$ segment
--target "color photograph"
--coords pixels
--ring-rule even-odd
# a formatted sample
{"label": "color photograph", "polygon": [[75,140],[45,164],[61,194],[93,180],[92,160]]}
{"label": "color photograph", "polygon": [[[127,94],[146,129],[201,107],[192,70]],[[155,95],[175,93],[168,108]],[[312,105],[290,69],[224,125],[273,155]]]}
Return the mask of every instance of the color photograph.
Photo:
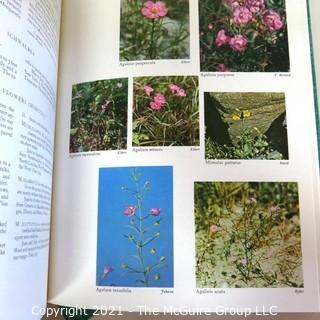
{"label": "color photograph", "polygon": [[150,77],[134,78],[134,85],[133,125],[133,146],[159,146],[199,146],[199,100],[198,77],[194,76],[169,76],[167,77]]}
{"label": "color photograph", "polygon": [[204,288],[300,288],[304,286],[303,278],[298,187],[297,183],[282,182],[195,182],[195,192],[196,255],[196,277],[197,287]]}
{"label": "color photograph", "polygon": [[127,149],[127,143],[128,85],[128,79],[120,78],[122,79],[102,80],[72,85],[72,92],[71,122],[69,151],[72,153],[96,151],[114,150]]}
{"label": "color photograph", "polygon": [[173,287],[174,283],[173,272],[173,168],[168,166],[159,167],[134,167],[100,168],[99,173],[99,183],[98,226],[96,286],[131,287]]}
{"label": "color photograph", "polygon": [[189,0],[170,0],[162,1],[128,0],[121,0],[120,46],[120,61],[147,60],[174,59],[189,59],[190,55],[189,8]]}
{"label": "color photograph", "polygon": [[206,72],[290,72],[285,0],[199,0],[200,40],[200,57],[201,71]]}
{"label": "color photograph", "polygon": [[231,159],[248,160],[252,159],[261,160],[288,160],[289,158],[286,110],[285,93],[232,93],[228,92],[212,93],[206,92],[204,97],[205,103],[205,156],[207,160],[216,159]]}

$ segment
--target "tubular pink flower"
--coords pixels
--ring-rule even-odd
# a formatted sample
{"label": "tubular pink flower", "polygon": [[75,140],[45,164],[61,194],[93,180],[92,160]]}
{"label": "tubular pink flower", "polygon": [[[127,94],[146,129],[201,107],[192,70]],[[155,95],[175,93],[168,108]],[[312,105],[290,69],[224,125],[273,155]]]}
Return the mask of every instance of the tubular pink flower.
{"label": "tubular pink flower", "polygon": [[154,90],[151,86],[147,85],[145,85],[144,88],[145,93],[149,96],[150,96],[150,95]]}
{"label": "tubular pink flower", "polygon": [[144,16],[151,19],[157,19],[166,16],[168,12],[165,2],[161,1],[158,1],[154,3],[153,1],[148,1],[144,3],[144,7],[141,10],[141,11],[143,15]]}
{"label": "tubular pink flower", "polygon": [[280,14],[272,10],[266,10],[263,15],[263,20],[264,24],[268,26],[268,28],[272,31],[276,31],[282,28],[283,26],[283,22],[281,17]]}
{"label": "tubular pink flower", "polygon": [[235,9],[233,13],[233,19],[234,23],[239,24],[247,24],[252,18],[252,14],[250,10],[247,7],[241,6]]}
{"label": "tubular pink flower", "polygon": [[264,0],[247,0],[245,4],[248,9],[253,13],[256,13],[260,11],[264,10],[265,6]]}
{"label": "tubular pink flower", "polygon": [[230,47],[235,51],[241,52],[245,51],[248,41],[247,37],[239,34],[231,38],[229,42]]}
{"label": "tubular pink flower", "polygon": [[154,216],[159,216],[161,212],[161,209],[159,208],[151,208],[150,210],[150,214]]}
{"label": "tubular pink flower", "polygon": [[105,265],[104,267],[103,274],[103,278],[107,277],[113,270],[114,272],[114,269],[109,265]]}
{"label": "tubular pink flower", "polygon": [[135,206],[131,205],[128,205],[124,210],[124,215],[127,215],[125,216],[130,217],[134,215],[135,214],[135,210],[136,210]]}
{"label": "tubular pink flower", "polygon": [[218,33],[216,38],[215,40],[215,44],[219,47],[223,46],[223,45],[228,43],[230,39],[231,38],[227,35],[226,34],[224,29],[221,29]]}

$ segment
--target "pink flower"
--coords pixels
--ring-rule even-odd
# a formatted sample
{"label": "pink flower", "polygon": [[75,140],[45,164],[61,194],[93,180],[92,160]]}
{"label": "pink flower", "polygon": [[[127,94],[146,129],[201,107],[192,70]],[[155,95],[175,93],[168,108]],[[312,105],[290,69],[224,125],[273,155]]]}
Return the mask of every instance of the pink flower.
{"label": "pink flower", "polygon": [[227,5],[233,9],[234,9],[240,6],[240,4],[238,0],[225,0],[225,2]]}
{"label": "pink flower", "polygon": [[247,37],[239,34],[237,35],[236,35],[230,39],[229,44],[230,46],[233,50],[241,52],[245,50],[247,45],[248,41]]}
{"label": "pink flower", "polygon": [[212,25],[214,24],[210,23],[208,25],[208,29],[211,30],[212,30],[214,26]]}
{"label": "pink flower", "polygon": [[132,205],[128,205],[124,210],[124,215],[127,215],[125,216],[130,217],[134,215],[135,213],[136,207]]}
{"label": "pink flower", "polygon": [[278,212],[280,208],[277,206],[272,206],[270,209],[270,213],[277,213]]}
{"label": "pink flower", "polygon": [[264,9],[265,7],[264,0],[247,0],[246,2],[246,6],[252,13],[256,13]]}
{"label": "pink flower", "polygon": [[281,17],[280,14],[272,10],[266,10],[263,15],[263,21],[268,27],[271,31],[276,31],[282,28],[283,26],[283,22]]}
{"label": "pink flower", "polygon": [[159,216],[161,212],[161,209],[159,208],[151,208],[150,210],[150,214],[154,216]]}
{"label": "pink flower", "polygon": [[209,229],[210,233],[213,234],[219,231],[220,229],[216,224],[212,224]]}
{"label": "pink flower", "polygon": [[108,105],[112,103],[112,100],[105,100],[105,101],[103,105],[101,105],[102,110],[105,110],[108,106]]}
{"label": "pink flower", "polygon": [[219,64],[217,67],[218,71],[221,72],[226,72],[230,71],[228,67],[224,64],[222,63],[223,64]]}
{"label": "pink flower", "polygon": [[161,1],[157,1],[155,4],[153,1],[148,1],[144,3],[144,6],[141,11],[143,15],[144,16],[151,19],[155,19],[166,16],[168,12],[165,2]]}
{"label": "pink flower", "polygon": [[185,90],[174,84],[170,84],[169,87],[170,91],[171,89],[172,94],[176,95],[174,96],[185,97],[186,95],[186,94]]}
{"label": "pink flower", "polygon": [[253,204],[257,204],[259,202],[255,199],[257,198],[252,197],[250,198],[249,199],[249,203]]}
{"label": "pink flower", "polygon": [[226,34],[224,29],[221,29],[218,33],[216,39],[215,38],[215,43],[218,47],[222,47],[221,46],[228,43],[230,39],[231,38],[227,35]]}
{"label": "pink flower", "polygon": [[233,19],[234,23],[239,24],[245,24],[249,22],[252,18],[252,14],[250,10],[247,8],[243,6],[240,6],[235,9],[233,13]]}
{"label": "pink flower", "polygon": [[154,100],[150,102],[150,107],[155,110],[161,110],[165,103],[166,103],[166,99],[164,95],[160,93],[157,93],[154,98]]}
{"label": "pink flower", "polygon": [[145,93],[149,96],[150,96],[150,95],[154,90],[151,86],[147,85],[145,85],[144,88]]}
{"label": "pink flower", "polygon": [[109,265],[105,265],[104,267],[103,274],[103,278],[107,277],[113,270],[114,272],[114,269]]}

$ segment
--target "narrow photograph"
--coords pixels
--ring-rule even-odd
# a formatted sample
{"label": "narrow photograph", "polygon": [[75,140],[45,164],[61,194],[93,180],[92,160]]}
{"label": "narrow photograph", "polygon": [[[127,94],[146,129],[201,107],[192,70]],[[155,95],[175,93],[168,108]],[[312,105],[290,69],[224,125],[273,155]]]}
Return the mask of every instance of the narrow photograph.
{"label": "narrow photograph", "polygon": [[285,0],[199,0],[200,50],[200,57],[201,71],[206,72],[290,72],[288,40]]}
{"label": "narrow photograph", "polygon": [[205,92],[205,156],[207,160],[216,159],[229,159],[248,160],[252,159],[261,160],[289,160],[285,94],[283,93],[222,93],[211,93]]}
{"label": "narrow photograph", "polygon": [[196,248],[196,280],[198,288],[300,288],[304,287],[302,264],[301,233],[300,228],[298,187],[297,183],[285,182],[247,182],[243,183],[221,182],[197,182],[194,184],[195,200]]}
{"label": "narrow photograph", "polygon": [[167,0],[163,1],[127,0],[121,0],[120,44],[120,61],[149,60],[178,59],[190,59],[189,5],[189,0]]}
{"label": "narrow photograph", "polygon": [[150,77],[134,78],[134,85],[133,124],[133,146],[159,146],[199,146],[199,100],[198,77],[194,76],[169,76],[167,77]]}
{"label": "narrow photograph", "polygon": [[128,79],[122,78],[121,79],[103,80],[72,85],[72,92],[71,121],[69,151],[72,153],[111,150],[119,150],[127,148],[127,131],[128,97]]}
{"label": "narrow photograph", "polygon": [[168,166],[159,167],[134,167],[100,168],[99,175],[98,230],[97,251],[96,286],[132,287],[173,287],[174,283],[173,268],[173,168]]}

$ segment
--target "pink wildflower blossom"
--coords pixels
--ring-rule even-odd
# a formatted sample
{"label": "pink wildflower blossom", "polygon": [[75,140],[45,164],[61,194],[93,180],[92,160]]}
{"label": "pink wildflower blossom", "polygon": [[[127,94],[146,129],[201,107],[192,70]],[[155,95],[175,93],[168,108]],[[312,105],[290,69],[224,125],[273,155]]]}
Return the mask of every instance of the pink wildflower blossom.
{"label": "pink wildflower blossom", "polygon": [[171,89],[172,94],[176,95],[174,96],[185,97],[186,95],[186,94],[185,90],[180,87],[179,86],[174,84],[170,84],[169,87],[170,91]]}
{"label": "pink wildflower blossom", "polygon": [[113,270],[114,272],[114,269],[109,265],[105,265],[104,267],[103,274],[103,278],[107,277]]}
{"label": "pink wildflower blossom", "polygon": [[237,0],[225,0],[225,2],[230,8],[234,9],[240,6],[240,2]]}
{"label": "pink wildflower blossom", "polygon": [[229,68],[224,64],[222,63],[218,65],[217,68],[219,72],[226,72],[230,71]]}
{"label": "pink wildflower blossom", "polygon": [[239,34],[237,35],[236,35],[230,39],[229,44],[232,49],[236,51],[242,52],[245,51],[248,41],[247,37]]}
{"label": "pink wildflower blossom", "polygon": [[135,210],[136,210],[135,206],[131,205],[128,205],[124,210],[124,215],[127,215],[125,216],[130,217],[134,215],[135,214]]}
{"label": "pink wildflower blossom", "polygon": [[231,38],[227,35],[226,34],[224,29],[221,29],[218,33],[216,39],[215,38],[215,43],[218,47],[222,47],[221,46],[228,43],[230,39]]}
{"label": "pink wildflower blossom", "polygon": [[147,85],[145,85],[144,88],[145,93],[149,96],[150,96],[150,95],[154,90],[151,86]]}
{"label": "pink wildflower blossom", "polygon": [[103,105],[101,105],[102,110],[105,110],[108,106],[108,105],[112,103],[112,100],[105,100],[105,101]]}
{"label": "pink wildflower blossom", "polygon": [[165,2],[161,1],[156,1],[155,3],[152,1],[146,1],[144,4],[144,6],[141,11],[143,15],[144,16],[151,19],[155,19],[163,17],[167,15],[168,11]]}
{"label": "pink wildflower blossom", "polygon": [[282,28],[283,26],[283,22],[281,17],[280,14],[272,10],[266,10],[263,15],[263,21],[268,27],[271,31],[276,31]]}
{"label": "pink wildflower blossom", "polygon": [[161,209],[159,208],[151,208],[150,210],[150,214],[154,216],[159,216],[161,212]]}
{"label": "pink wildflower blossom", "polygon": [[160,93],[157,93],[154,98],[154,100],[150,102],[150,107],[155,110],[161,110],[165,103],[166,103],[166,99],[164,95]]}
{"label": "pink wildflower blossom", "polygon": [[239,24],[245,24],[249,22],[252,18],[252,14],[250,10],[247,7],[241,6],[235,9],[233,13],[233,19],[234,23]]}
{"label": "pink wildflower blossom", "polygon": [[246,6],[252,13],[256,13],[262,10],[264,10],[265,7],[264,0],[247,0],[246,2]]}
{"label": "pink wildflower blossom", "polygon": [[215,225],[217,224],[213,224],[211,225],[209,230],[211,234],[213,234],[219,231],[220,230],[219,226]]}
{"label": "pink wildflower blossom", "polygon": [[270,209],[270,213],[277,213],[279,211],[279,207],[277,206],[272,206]]}

